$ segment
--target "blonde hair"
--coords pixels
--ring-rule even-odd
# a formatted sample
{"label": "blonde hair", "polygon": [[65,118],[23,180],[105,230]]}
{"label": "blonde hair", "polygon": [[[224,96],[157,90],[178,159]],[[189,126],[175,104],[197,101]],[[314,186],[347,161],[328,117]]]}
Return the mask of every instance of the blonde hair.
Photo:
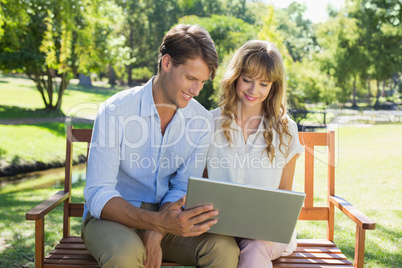
{"label": "blonde hair", "polygon": [[222,93],[219,106],[220,106],[224,120],[222,124],[224,134],[229,143],[232,144],[232,140],[230,134],[230,126],[233,120],[237,120],[237,111],[239,99],[236,93],[236,84],[241,74],[246,74],[257,79],[266,79],[273,83],[267,97],[263,103],[263,121],[265,130],[263,134],[266,142],[267,146],[263,153],[266,151],[271,163],[275,156],[275,149],[272,144],[273,140],[273,129],[278,132],[280,141],[279,150],[284,153],[281,148],[284,146],[286,152],[289,146],[284,141],[283,136],[288,134],[292,138],[287,125],[288,121],[287,115],[286,98],[286,75],[281,55],[277,47],[269,42],[255,40],[246,42],[240,49],[239,47],[230,63],[221,83],[221,89]]}

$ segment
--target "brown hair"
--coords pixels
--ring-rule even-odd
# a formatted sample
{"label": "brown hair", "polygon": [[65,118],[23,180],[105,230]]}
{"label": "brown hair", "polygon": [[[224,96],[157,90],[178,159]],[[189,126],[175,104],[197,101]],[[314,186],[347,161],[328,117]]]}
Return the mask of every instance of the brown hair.
{"label": "brown hair", "polygon": [[219,64],[218,55],[213,42],[208,32],[198,25],[189,25],[179,24],[167,32],[159,49],[158,62],[158,73],[161,69],[161,63],[162,57],[166,54],[170,55],[174,66],[184,64],[189,59],[193,59],[200,56],[208,66],[210,71],[210,78],[213,79]]}
{"label": "brown hair", "polygon": [[241,74],[246,74],[259,79],[263,78],[273,83],[269,93],[262,106],[263,112],[263,121],[265,129],[264,136],[267,146],[265,150],[271,162],[275,156],[275,150],[272,144],[273,138],[272,128],[278,132],[280,141],[279,150],[283,153],[281,147],[284,146],[287,151],[288,145],[283,142],[283,134],[288,135],[292,138],[287,125],[288,121],[287,117],[286,98],[286,75],[281,55],[277,47],[269,42],[257,40],[247,41],[240,49],[239,47],[230,63],[221,83],[221,89],[223,93],[221,97],[220,107],[222,110],[222,114],[225,118],[222,124],[224,131],[224,135],[231,145],[230,126],[233,120],[237,120],[237,111],[239,100],[236,91],[237,80]]}

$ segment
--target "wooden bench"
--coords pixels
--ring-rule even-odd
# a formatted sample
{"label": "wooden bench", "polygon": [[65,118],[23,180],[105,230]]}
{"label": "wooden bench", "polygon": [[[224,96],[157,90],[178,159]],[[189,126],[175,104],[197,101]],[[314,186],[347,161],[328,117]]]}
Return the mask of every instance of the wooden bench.
{"label": "wooden bench", "polygon": [[[274,263],[274,267],[364,267],[365,230],[374,230],[375,223],[345,200],[335,194],[335,135],[332,130],[327,133],[298,133],[301,144],[305,146],[305,187],[306,199],[299,220],[326,221],[327,225],[326,239],[299,239],[297,249],[292,255],[277,259]],[[70,126],[67,131],[66,165],[64,190],[60,191],[30,211],[26,215],[26,220],[35,220],[35,267],[99,267],[96,261],[86,249],[80,237],[70,235],[70,217],[83,217],[83,203],[71,203],[71,176],[73,148],[72,144],[78,142],[86,142],[89,149],[92,130],[86,129],[74,129]],[[334,243],[334,212],[336,206],[356,224],[355,260],[353,265],[345,256]],[[326,146],[328,154],[327,193],[327,204],[323,206],[314,206],[314,146]],[[64,204],[63,229],[63,237],[55,248],[48,256],[44,257],[44,221],[47,214],[60,204]],[[179,264],[163,262],[161,266],[175,266]]]}
{"label": "wooden bench", "polygon": [[[299,133],[300,132],[313,131],[316,129],[322,129],[327,128],[326,120],[326,116],[327,112],[325,111],[300,110],[295,109],[289,111],[293,119],[297,124]],[[307,118],[308,113],[309,114],[313,115],[315,122],[306,124],[302,124],[302,121]],[[317,115],[322,115],[322,118],[318,118]]]}

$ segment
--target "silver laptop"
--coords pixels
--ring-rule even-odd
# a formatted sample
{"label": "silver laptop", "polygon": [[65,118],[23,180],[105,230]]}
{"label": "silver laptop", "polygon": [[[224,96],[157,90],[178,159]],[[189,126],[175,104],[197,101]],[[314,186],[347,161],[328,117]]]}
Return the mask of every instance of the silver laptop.
{"label": "silver laptop", "polygon": [[218,181],[202,178],[189,177],[189,181],[185,209],[189,209],[206,204],[212,204],[219,213],[217,217],[218,223],[212,226],[208,232],[239,237],[277,242],[285,243],[289,243],[295,228],[305,197],[305,193],[294,192],[282,190]]}

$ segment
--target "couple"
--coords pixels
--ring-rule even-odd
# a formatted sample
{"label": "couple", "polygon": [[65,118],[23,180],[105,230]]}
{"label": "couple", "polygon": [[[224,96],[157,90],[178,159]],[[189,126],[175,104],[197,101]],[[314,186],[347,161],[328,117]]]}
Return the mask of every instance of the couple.
{"label": "couple", "polygon": [[[296,245],[295,236],[289,245],[265,241],[245,239],[206,233],[216,220],[205,221],[219,213],[208,205],[184,211],[188,176],[201,176],[206,165],[205,173],[210,179],[228,178],[232,181],[291,190],[297,156],[303,151],[298,139],[296,125],[286,114],[284,66],[278,49],[270,43],[259,41],[249,41],[236,52],[222,81],[223,94],[219,108],[210,113],[192,98],[198,95],[206,80],[213,79],[218,65],[218,57],[214,44],[206,30],[194,25],[177,25],[166,34],[160,47],[157,74],[144,86],[119,92],[102,105],[95,121],[88,163],[82,236],[89,251],[102,267],[159,267],[162,259],[202,267],[271,267],[271,261],[284,253],[293,251]],[[208,160],[232,157],[236,154],[267,160],[273,164],[271,168],[245,165],[236,168],[232,167],[222,168]],[[281,161],[283,165],[275,165]]]}

